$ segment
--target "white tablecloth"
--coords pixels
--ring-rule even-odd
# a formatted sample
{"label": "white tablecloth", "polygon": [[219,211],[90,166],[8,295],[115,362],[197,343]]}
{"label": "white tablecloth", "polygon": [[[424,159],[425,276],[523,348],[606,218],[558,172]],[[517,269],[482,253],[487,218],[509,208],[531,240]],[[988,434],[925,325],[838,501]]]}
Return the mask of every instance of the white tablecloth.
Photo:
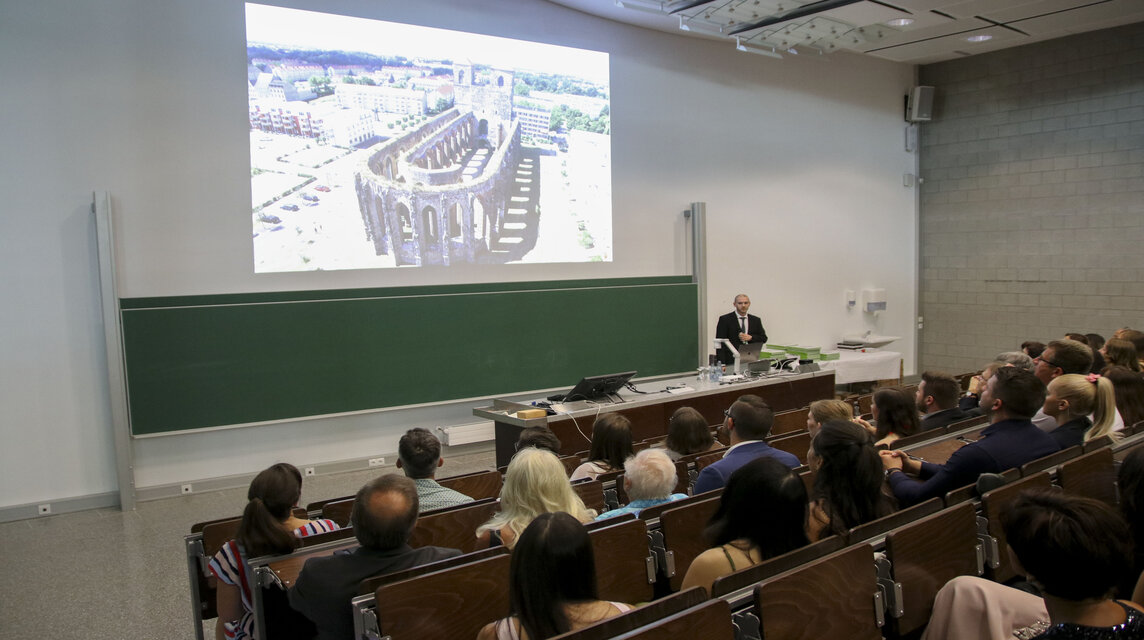
{"label": "white tablecloth", "polygon": [[839,385],[860,382],[899,378],[901,374],[902,353],[898,352],[878,350],[856,351],[840,350],[840,359],[833,361],[819,361],[820,370],[827,371],[831,370],[835,371],[835,383]]}

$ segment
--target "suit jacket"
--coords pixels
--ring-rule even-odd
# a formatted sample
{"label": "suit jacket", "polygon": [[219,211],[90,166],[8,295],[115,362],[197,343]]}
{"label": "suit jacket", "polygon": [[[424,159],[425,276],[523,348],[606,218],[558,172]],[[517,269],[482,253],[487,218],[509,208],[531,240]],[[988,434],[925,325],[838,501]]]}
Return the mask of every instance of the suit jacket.
{"label": "suit jacket", "polygon": [[705,467],[701,470],[694,485],[693,495],[718,489],[724,487],[732,473],[752,460],[762,457],[773,457],[793,469],[801,465],[799,459],[791,453],[773,448],[763,441],[747,441],[730,448],[721,460]]}
{"label": "suit jacket", "polygon": [[[737,349],[742,342],[739,338],[741,328],[736,311],[719,316],[716,329],[716,338],[728,338]],[[751,336],[749,343],[764,343],[768,340],[760,318],[754,315],[747,314],[748,332]],[[723,345],[719,350],[719,360],[725,364],[732,364],[735,356]]]}
{"label": "suit jacket", "polygon": [[981,473],[998,473],[1060,450],[1058,443],[1047,433],[1040,430],[1029,420],[1009,419],[992,424],[983,431],[980,439],[957,450],[943,466],[923,461],[919,477],[921,481],[915,480],[902,473],[891,473],[888,479],[894,494],[903,508],[936,496],[942,496],[950,490],[974,483]]}
{"label": "suit jacket", "polygon": [[351,599],[356,596],[357,586],[361,580],[374,576],[406,569],[460,555],[459,550],[431,546],[416,548],[404,545],[397,549],[381,551],[359,547],[351,553],[312,558],[306,561],[294,585],[289,591],[289,604],[316,624],[319,640],[354,640]]}
{"label": "suit jacket", "polygon": [[955,407],[950,409],[938,411],[924,416],[921,420],[920,427],[922,431],[933,429],[943,428],[954,422],[970,417],[958,407]]}

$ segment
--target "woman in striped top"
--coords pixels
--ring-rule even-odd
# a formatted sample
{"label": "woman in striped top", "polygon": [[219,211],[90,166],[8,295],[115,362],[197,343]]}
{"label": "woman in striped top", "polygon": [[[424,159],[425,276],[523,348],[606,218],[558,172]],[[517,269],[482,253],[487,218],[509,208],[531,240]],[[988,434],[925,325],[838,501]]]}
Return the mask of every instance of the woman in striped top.
{"label": "woman in striped top", "polygon": [[337,529],[337,525],[329,519],[307,520],[295,517],[292,513],[300,498],[302,477],[298,469],[287,463],[278,463],[259,473],[252,482],[248,491],[248,501],[234,539],[227,542],[209,563],[209,568],[218,580],[216,601],[218,614],[216,639],[236,640],[255,637],[251,589],[248,581],[246,560],[260,556],[289,553],[298,547],[300,538]]}

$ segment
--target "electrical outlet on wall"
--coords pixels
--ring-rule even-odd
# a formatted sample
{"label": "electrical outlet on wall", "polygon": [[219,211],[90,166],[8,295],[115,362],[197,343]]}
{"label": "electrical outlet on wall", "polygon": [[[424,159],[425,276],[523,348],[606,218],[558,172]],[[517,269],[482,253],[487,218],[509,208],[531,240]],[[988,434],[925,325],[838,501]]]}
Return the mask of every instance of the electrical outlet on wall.
{"label": "electrical outlet on wall", "polygon": [[368,467],[374,467],[383,466],[385,463],[385,457],[379,457],[377,458],[370,458],[368,461]]}
{"label": "electrical outlet on wall", "polygon": [[306,467],[304,470],[304,475],[307,476],[314,476],[315,474],[315,468],[313,467]]}
{"label": "electrical outlet on wall", "polygon": [[191,483],[181,485],[181,494],[190,494],[194,491]]}

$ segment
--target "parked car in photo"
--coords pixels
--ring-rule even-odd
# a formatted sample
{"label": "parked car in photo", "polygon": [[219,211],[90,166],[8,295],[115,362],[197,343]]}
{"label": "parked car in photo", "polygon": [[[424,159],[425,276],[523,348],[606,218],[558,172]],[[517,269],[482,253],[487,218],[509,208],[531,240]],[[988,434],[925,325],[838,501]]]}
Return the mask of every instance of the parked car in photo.
{"label": "parked car in photo", "polygon": [[281,223],[281,219],[277,216],[263,213],[259,215],[259,220],[264,223],[271,224],[277,224]]}
{"label": "parked car in photo", "polygon": [[301,196],[302,199],[309,202],[317,202],[320,200],[318,197],[311,194],[303,193]]}
{"label": "parked car in photo", "polygon": [[294,204],[283,204],[280,208],[284,210],[291,211],[298,211],[299,209],[298,205]]}
{"label": "parked car in photo", "polygon": [[313,188],[316,189],[314,190],[321,192],[330,192],[330,187],[323,185],[319,185]]}

